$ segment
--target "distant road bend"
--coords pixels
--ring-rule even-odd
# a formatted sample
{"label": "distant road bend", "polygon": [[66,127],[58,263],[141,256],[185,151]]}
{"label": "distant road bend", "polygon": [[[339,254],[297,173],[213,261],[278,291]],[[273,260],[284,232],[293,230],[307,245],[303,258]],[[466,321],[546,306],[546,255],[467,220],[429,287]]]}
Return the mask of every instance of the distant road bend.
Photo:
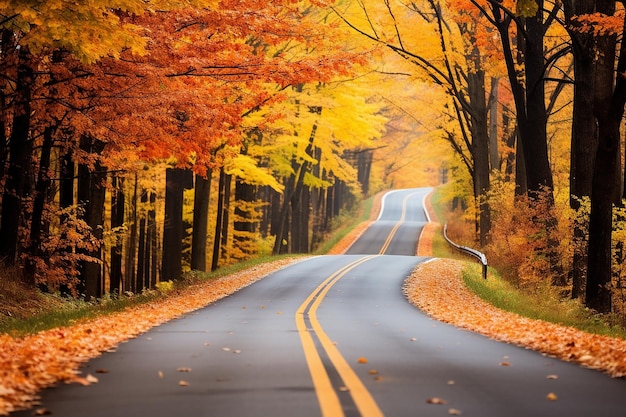
{"label": "distant road bend", "polygon": [[[109,372],[99,375],[100,383],[89,386],[65,385],[43,391],[41,404],[55,416],[75,417],[202,417],[270,417],[435,416],[456,415],[486,417],[623,416],[626,412],[626,382],[605,375],[434,321],[408,303],[402,292],[403,281],[418,264],[428,259],[414,256],[422,226],[427,222],[422,202],[430,189],[407,189],[387,193],[379,218],[344,255],[314,257],[291,265],[238,292],[207,307],[156,328],[87,363],[84,374],[103,368]],[[33,409],[15,413],[19,417],[33,415]],[[548,393],[555,393],[556,401],[547,400]]]}

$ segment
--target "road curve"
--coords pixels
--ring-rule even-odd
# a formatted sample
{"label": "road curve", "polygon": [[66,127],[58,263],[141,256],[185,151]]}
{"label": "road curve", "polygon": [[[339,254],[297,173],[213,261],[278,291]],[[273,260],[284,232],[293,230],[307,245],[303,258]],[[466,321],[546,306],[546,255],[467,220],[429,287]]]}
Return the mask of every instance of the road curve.
{"label": "road curve", "polygon": [[[624,415],[626,408],[626,382],[527,350],[502,343],[434,321],[407,302],[401,290],[404,279],[417,264],[427,259],[413,256],[421,227],[426,220],[421,204],[428,189],[403,190],[387,194],[379,220],[344,255],[316,257],[301,261],[205,308],[158,327],[86,364],[84,373],[99,376],[99,383],[89,386],[65,385],[43,391],[42,406],[56,416],[153,416],[288,417],[397,416],[437,416],[454,415],[492,417]],[[16,417],[33,415],[32,409],[15,413]],[[556,400],[546,399],[551,392]]]}

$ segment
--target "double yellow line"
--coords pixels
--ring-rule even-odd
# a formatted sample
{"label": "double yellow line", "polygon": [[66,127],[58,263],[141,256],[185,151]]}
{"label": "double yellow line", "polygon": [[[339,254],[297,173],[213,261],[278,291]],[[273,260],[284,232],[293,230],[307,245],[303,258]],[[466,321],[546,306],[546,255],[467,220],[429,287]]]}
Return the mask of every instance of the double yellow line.
{"label": "double yellow line", "polygon": [[417,193],[413,193],[408,195],[403,199],[402,204],[402,209],[401,216],[399,220],[391,231],[381,249],[378,254],[384,254],[391,242],[397,231],[402,224],[405,220],[406,216],[406,210],[407,202],[409,198]]}
{"label": "double yellow line", "polygon": [[[343,267],[320,284],[299,307],[295,315],[296,323],[303,347],[307,363],[316,391],[321,411],[323,417],[340,417],[345,415],[337,392],[342,389],[349,392],[362,417],[382,417],[383,414],[367,389],[322,328],[317,318],[317,310],[322,300],[334,284],[351,270],[377,256],[371,255],[359,259]],[[316,336],[330,361],[343,381],[343,387],[334,387],[316,347],[313,335]]]}
{"label": "double yellow line", "polygon": [[[360,258],[345,266],[330,276],[317,287],[298,308],[295,317],[297,329],[300,336],[306,360],[317,395],[323,417],[341,417],[346,416],[337,391],[348,391],[362,417],[380,417],[384,415],[371,395],[355,372],[343,357],[325,332],[317,319],[317,311],[323,299],[334,284],[349,272],[367,261],[385,253],[397,231],[406,218],[406,208],[408,199],[417,193],[408,194],[403,200],[401,217],[388,236],[378,255],[371,255]],[[314,336],[337,372],[344,386],[334,386],[321,357],[315,342]]]}

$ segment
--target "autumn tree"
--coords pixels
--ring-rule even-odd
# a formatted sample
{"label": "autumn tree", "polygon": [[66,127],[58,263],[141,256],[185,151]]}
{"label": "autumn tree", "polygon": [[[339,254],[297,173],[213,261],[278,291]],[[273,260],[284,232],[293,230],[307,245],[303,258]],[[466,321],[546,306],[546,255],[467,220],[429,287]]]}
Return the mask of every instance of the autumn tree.
{"label": "autumn tree", "polygon": [[[468,9],[461,9],[461,14],[453,15],[437,1],[429,1],[424,4],[413,3],[395,6],[389,1],[373,2],[360,2],[353,9],[360,9],[360,17],[350,8],[336,10],[346,23],[360,34],[398,54],[414,66],[413,70],[422,80],[431,82],[440,87],[449,95],[450,117],[458,126],[444,133],[444,137],[463,161],[471,175],[479,217],[477,225],[481,242],[485,242],[490,226],[488,205],[482,195],[489,190],[489,178],[491,167],[489,160],[488,111],[486,98],[485,59],[482,55],[483,51],[477,46],[481,25]],[[429,34],[429,43],[415,37],[419,34]],[[361,25],[356,25],[357,18],[366,21]],[[416,24],[421,28],[416,30]]]}

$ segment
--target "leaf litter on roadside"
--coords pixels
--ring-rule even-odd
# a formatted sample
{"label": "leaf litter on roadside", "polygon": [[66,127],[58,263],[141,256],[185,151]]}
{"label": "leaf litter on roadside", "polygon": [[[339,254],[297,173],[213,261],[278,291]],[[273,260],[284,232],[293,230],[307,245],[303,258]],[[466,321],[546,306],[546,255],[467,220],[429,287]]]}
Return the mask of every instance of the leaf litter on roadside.
{"label": "leaf litter on roadside", "polygon": [[[485,335],[493,339],[529,348],[560,359],[577,363],[589,368],[600,370],[614,377],[626,377],[626,340],[587,333],[573,328],[527,318],[501,310],[487,303],[467,289],[462,280],[463,262],[450,259],[437,259],[430,262],[420,264],[405,282],[404,292],[411,303],[438,320]],[[501,361],[500,366],[510,366],[509,361]]]}
{"label": "leaf litter on roadside", "polygon": [[[293,262],[293,259],[283,259],[252,268],[241,272],[192,286],[178,294],[143,305],[130,307],[122,311],[92,319],[81,320],[68,327],[53,329],[22,337],[15,338],[6,334],[0,334],[0,415],[6,415],[13,411],[34,405],[38,391],[59,382],[78,383],[85,385],[96,383],[97,378],[93,376],[81,377],[78,370],[82,364],[104,352],[113,351],[121,343],[165,322],[203,307],[236,291]],[[163,373],[159,371],[158,376],[162,378]]]}

